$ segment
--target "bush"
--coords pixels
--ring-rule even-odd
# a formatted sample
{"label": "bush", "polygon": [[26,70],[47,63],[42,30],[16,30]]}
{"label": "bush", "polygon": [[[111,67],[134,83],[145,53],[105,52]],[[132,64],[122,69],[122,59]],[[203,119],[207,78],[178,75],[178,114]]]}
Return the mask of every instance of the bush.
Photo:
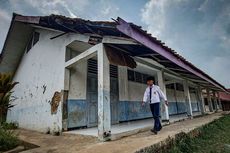
{"label": "bush", "polygon": [[7,110],[15,106],[12,103],[14,99],[15,101],[15,97],[10,96],[13,94],[12,90],[15,86],[16,84],[17,86],[18,82],[14,82],[12,81],[13,77],[14,76],[10,74],[6,74],[0,73],[0,123],[5,122],[6,120]]}
{"label": "bush", "polygon": [[19,126],[15,123],[10,122],[12,123],[10,123],[4,122],[2,124],[1,122],[0,128],[2,128],[6,130],[11,130],[19,128],[17,127]]}
{"label": "bush", "polygon": [[7,130],[2,128],[1,126],[0,129],[0,151],[6,151],[14,148],[19,145],[19,141],[16,134],[11,130]]}

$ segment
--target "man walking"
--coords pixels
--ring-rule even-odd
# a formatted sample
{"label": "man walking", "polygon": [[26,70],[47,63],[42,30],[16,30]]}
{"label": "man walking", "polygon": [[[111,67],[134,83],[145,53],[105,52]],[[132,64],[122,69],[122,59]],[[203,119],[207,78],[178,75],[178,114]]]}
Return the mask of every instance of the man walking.
{"label": "man walking", "polygon": [[161,99],[164,100],[165,103],[168,107],[168,103],[165,95],[162,91],[159,86],[155,85],[154,84],[154,78],[152,77],[148,77],[147,80],[147,84],[148,86],[145,91],[142,104],[143,107],[146,102],[149,102],[151,111],[154,119],[154,126],[152,130],[151,128],[151,132],[155,133],[155,134],[162,129],[162,127],[160,119],[160,103]]}

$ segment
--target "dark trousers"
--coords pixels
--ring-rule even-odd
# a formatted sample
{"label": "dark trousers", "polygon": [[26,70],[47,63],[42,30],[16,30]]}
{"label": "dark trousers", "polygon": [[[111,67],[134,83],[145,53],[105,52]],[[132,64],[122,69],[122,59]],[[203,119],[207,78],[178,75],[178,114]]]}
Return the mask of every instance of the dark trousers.
{"label": "dark trousers", "polygon": [[152,103],[151,105],[150,103],[150,107],[154,120],[154,130],[159,131],[161,129],[160,114],[160,103]]}

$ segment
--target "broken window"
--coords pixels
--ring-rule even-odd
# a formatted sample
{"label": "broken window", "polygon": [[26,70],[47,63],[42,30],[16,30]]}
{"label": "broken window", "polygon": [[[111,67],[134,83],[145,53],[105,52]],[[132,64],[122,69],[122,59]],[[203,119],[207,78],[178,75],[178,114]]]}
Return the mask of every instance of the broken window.
{"label": "broken window", "polygon": [[33,32],[32,36],[30,40],[27,45],[26,49],[26,53],[28,53],[30,50],[39,40],[40,33],[36,32]]}

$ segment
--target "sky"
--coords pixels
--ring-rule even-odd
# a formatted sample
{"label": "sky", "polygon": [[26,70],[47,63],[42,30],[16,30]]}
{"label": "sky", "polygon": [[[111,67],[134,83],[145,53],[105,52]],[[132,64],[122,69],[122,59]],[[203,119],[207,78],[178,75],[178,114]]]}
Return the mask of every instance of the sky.
{"label": "sky", "polygon": [[73,17],[78,17],[91,20],[107,20],[112,21],[111,18],[116,19],[118,16],[143,27],[146,30],[154,36],[166,43],[166,45],[175,50],[181,55],[226,87],[230,89],[230,0],[0,0],[0,52],[4,43],[9,27],[13,12],[24,15],[43,15],[58,14]]}

